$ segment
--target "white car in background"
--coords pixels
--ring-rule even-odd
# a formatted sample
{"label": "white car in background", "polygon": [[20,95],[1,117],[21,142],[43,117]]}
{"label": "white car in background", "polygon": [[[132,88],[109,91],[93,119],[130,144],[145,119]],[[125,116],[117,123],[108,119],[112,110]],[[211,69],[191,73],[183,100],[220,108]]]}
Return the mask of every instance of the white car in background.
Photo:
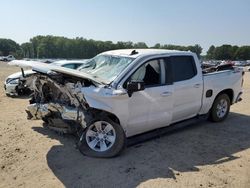
{"label": "white car in background", "polygon": [[3,61],[10,61],[15,60],[15,57],[12,55],[7,55],[9,56],[4,56],[0,57],[0,60]]}
{"label": "white car in background", "polygon": [[[25,78],[37,73],[31,70],[27,70],[19,72],[9,75],[6,79],[4,85],[5,91],[7,96],[15,96],[27,94],[31,93],[31,90],[27,87]],[[50,65],[47,69],[47,71],[51,71],[49,67],[58,66],[72,69],[76,69],[86,63],[86,60],[59,60],[61,61],[56,61],[50,64]],[[37,63],[39,62],[21,61],[17,60],[9,63],[11,65],[15,65],[16,62],[20,63],[21,62],[25,64],[31,63],[29,64]]]}

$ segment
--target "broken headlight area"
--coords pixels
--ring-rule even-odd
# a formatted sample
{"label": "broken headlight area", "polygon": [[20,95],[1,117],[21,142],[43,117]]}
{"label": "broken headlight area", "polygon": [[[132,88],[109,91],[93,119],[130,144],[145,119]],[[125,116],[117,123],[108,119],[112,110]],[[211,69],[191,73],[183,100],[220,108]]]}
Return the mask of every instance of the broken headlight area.
{"label": "broken headlight area", "polygon": [[88,105],[81,90],[83,86],[86,87],[91,85],[90,81],[86,80],[82,80],[78,78],[68,78],[61,75],[50,75],[36,74],[25,81],[33,91],[33,96],[28,107],[26,111],[29,119],[42,119],[47,123],[49,127],[57,131],[64,133],[72,133],[72,130],[76,130],[76,127],[86,128],[87,124],[87,120],[91,115],[88,111]]}

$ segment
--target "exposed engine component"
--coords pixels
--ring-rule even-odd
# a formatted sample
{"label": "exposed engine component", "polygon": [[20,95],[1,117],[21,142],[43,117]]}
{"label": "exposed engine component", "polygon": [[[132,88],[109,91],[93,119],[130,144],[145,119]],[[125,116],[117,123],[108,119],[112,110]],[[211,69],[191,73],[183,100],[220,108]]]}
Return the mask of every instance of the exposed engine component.
{"label": "exposed engine component", "polygon": [[64,123],[71,121],[75,122],[75,124],[79,124],[83,129],[87,127],[85,117],[88,116],[87,111],[88,105],[80,89],[86,84],[91,84],[85,80],[80,80],[76,78],[66,79],[60,74],[47,75],[39,74],[41,75],[35,74],[37,75],[31,77],[27,79],[26,83],[28,83],[30,88],[34,91],[33,97],[30,101],[30,105],[28,106],[26,111],[28,115],[28,119],[41,119],[52,125],[53,129],[65,133],[67,128],[65,125],[60,125],[63,123],[58,123],[55,119],[60,119],[65,120]]}

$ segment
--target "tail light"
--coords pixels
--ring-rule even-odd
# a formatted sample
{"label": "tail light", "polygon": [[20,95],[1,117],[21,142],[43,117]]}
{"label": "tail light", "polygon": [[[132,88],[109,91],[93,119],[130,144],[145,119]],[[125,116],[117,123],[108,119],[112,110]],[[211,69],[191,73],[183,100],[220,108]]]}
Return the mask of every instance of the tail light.
{"label": "tail light", "polygon": [[244,80],[244,76],[245,72],[243,70],[242,72],[242,81],[241,86],[243,87]]}

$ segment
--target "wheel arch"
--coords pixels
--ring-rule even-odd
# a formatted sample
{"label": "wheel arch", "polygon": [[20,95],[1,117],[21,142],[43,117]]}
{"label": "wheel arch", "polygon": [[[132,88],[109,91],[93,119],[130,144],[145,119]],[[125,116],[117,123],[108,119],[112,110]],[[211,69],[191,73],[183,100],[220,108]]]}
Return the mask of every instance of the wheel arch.
{"label": "wheel arch", "polygon": [[100,117],[107,117],[114,122],[120,124],[120,121],[118,117],[114,114],[110,112],[103,110],[102,110],[95,108],[91,108],[91,112],[94,116],[95,118]]}
{"label": "wheel arch", "polygon": [[[225,120],[226,116],[227,117],[230,110],[230,104],[232,104],[233,98],[233,90],[229,89],[224,89],[226,90],[223,90],[217,94],[209,111],[209,115],[208,119],[213,122],[219,122]],[[216,107],[218,104],[218,100],[222,95],[226,95],[228,98],[229,99],[226,113],[221,117],[217,117],[219,116],[217,113],[218,108]]]}
{"label": "wheel arch", "polygon": [[233,103],[234,95],[234,91],[231,89],[225,89],[223,90],[217,94],[214,100],[215,101],[217,97],[223,94],[227,94],[230,100],[230,104],[232,105]]}

